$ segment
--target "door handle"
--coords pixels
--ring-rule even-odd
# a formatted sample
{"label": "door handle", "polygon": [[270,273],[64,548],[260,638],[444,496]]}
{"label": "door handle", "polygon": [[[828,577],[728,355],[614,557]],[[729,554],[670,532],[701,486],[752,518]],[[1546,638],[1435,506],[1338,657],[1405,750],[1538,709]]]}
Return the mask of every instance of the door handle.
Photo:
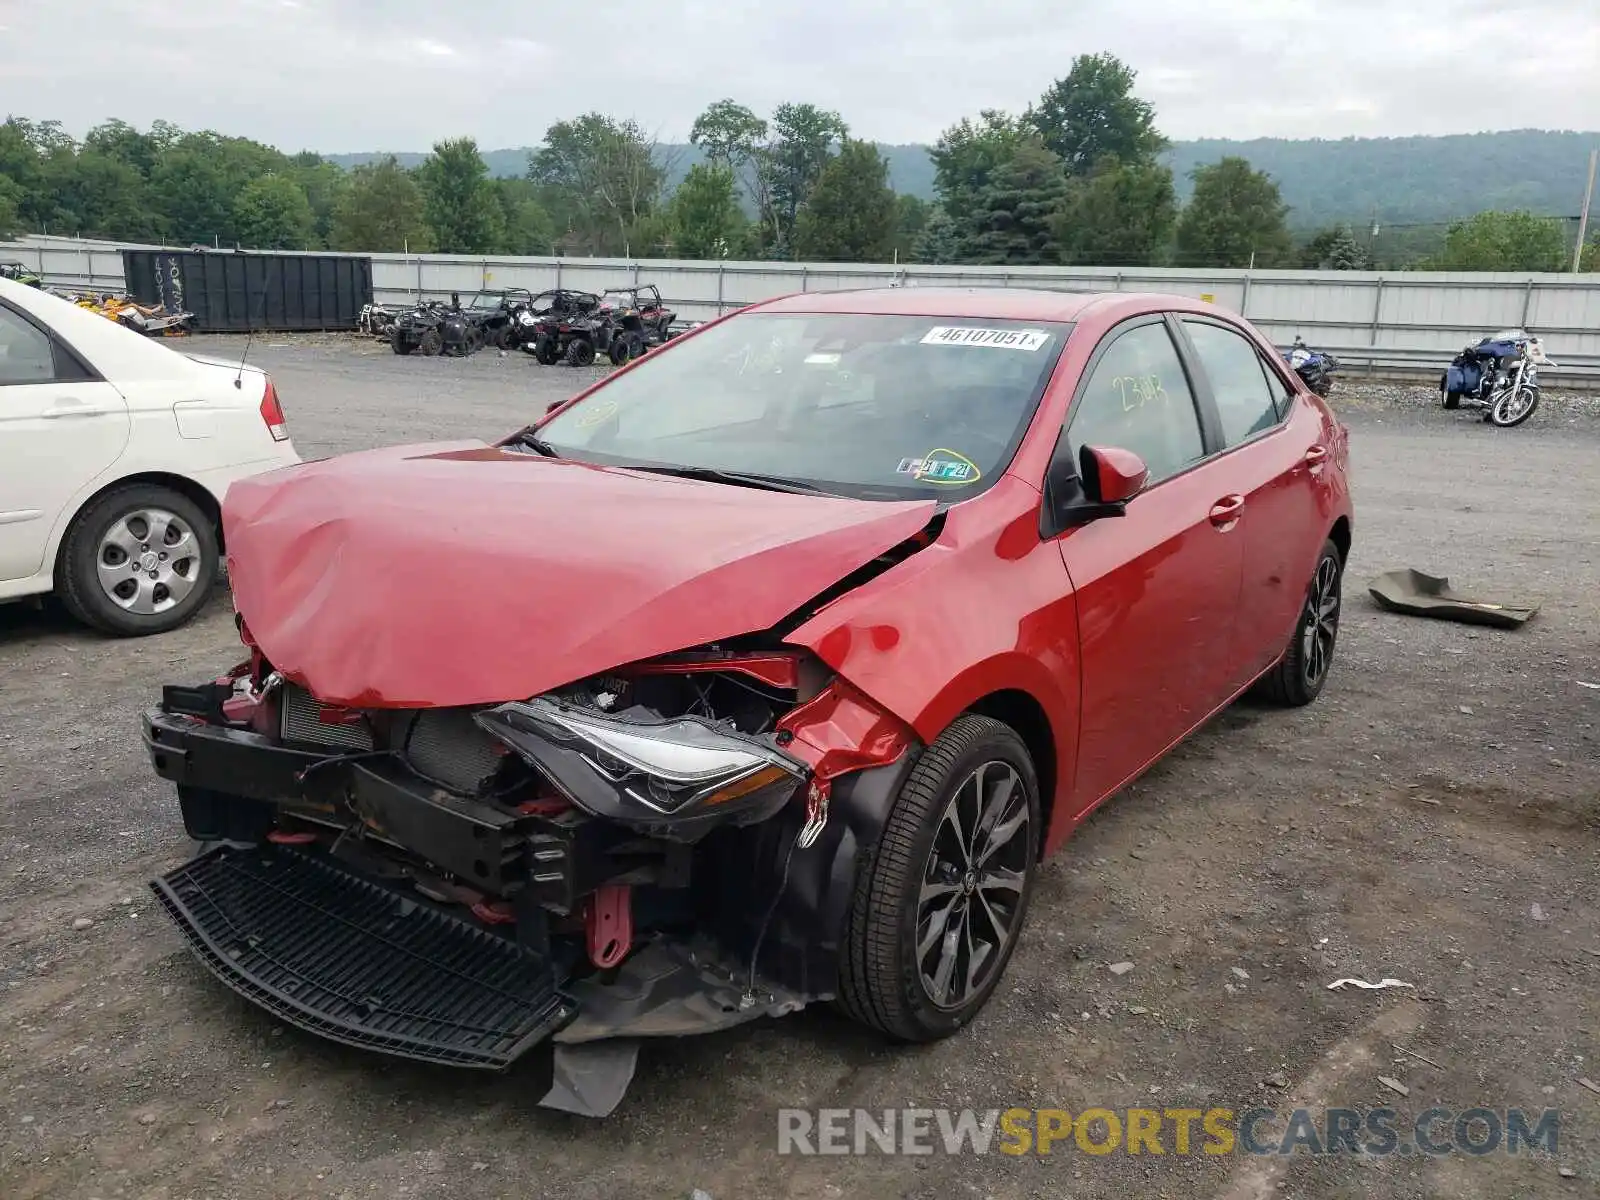
{"label": "door handle", "polygon": [[1327,447],[1319,444],[1309,448],[1304,455],[1304,461],[1314,474],[1326,463],[1330,453]]}
{"label": "door handle", "polygon": [[1245,505],[1244,497],[1236,494],[1222,497],[1210,508],[1209,519],[1213,525],[1225,531],[1236,523]]}
{"label": "door handle", "polygon": [[67,417],[77,417],[103,415],[109,411],[107,408],[74,398],[63,398],[41,412],[40,417],[47,419],[57,419]]}

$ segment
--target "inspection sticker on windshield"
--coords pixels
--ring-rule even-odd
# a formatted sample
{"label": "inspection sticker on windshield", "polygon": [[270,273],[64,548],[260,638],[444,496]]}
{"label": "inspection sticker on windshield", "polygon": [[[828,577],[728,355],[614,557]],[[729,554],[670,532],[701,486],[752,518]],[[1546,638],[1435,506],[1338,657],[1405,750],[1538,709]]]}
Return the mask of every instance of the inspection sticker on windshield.
{"label": "inspection sticker on windshield", "polygon": [[897,473],[907,474],[923,482],[947,485],[964,485],[976,482],[980,477],[979,468],[971,460],[956,452],[946,449],[936,449],[921,457],[902,459],[896,469]]}
{"label": "inspection sticker on windshield", "polygon": [[967,327],[933,327],[921,340],[922,344],[970,346],[978,346],[1035,352],[1048,343],[1052,335],[1048,331],[1033,329],[994,329]]}

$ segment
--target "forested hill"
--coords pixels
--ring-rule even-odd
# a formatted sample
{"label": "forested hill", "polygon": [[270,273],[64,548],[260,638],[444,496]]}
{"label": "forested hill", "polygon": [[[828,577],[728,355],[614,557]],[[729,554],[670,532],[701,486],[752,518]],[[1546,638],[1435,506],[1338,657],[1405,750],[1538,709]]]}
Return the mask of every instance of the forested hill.
{"label": "forested hill", "polygon": [[[1215,139],[1176,143],[1165,157],[1178,177],[1179,194],[1188,195],[1188,170],[1228,155],[1240,155],[1278,180],[1285,203],[1291,204],[1290,227],[1306,230],[1341,221],[1362,224],[1375,214],[1386,223],[1438,222],[1488,209],[1526,208],[1543,215],[1574,215],[1581,205],[1589,151],[1600,143],[1600,134],[1530,130],[1439,137],[1351,138],[1339,140],[1258,139],[1246,141]],[[890,163],[890,183],[897,192],[931,198],[934,172],[923,145],[879,145]],[[487,151],[484,156],[492,175],[511,177],[526,173],[527,148]],[[670,186],[701,156],[694,146],[663,145],[658,152],[669,167]],[[379,156],[365,153],[325,156],[347,167]],[[423,153],[398,153],[402,165],[415,166],[425,158]]]}

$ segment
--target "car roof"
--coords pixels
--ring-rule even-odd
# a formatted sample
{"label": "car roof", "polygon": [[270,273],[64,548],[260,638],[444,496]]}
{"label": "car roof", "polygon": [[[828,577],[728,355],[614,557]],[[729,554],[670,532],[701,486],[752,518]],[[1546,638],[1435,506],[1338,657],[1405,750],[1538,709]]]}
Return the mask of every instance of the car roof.
{"label": "car roof", "polygon": [[1009,320],[1080,321],[1092,313],[1113,320],[1136,313],[1171,309],[1182,311],[1214,311],[1214,307],[1186,296],[1153,293],[1076,291],[1007,287],[911,287],[904,287],[796,293],[751,306],[763,312],[822,313],[924,316]]}
{"label": "car roof", "polygon": [[162,344],[163,340],[147,337],[59,296],[0,277],[0,298],[46,325],[108,380],[169,379],[197,372],[200,368],[182,353]]}

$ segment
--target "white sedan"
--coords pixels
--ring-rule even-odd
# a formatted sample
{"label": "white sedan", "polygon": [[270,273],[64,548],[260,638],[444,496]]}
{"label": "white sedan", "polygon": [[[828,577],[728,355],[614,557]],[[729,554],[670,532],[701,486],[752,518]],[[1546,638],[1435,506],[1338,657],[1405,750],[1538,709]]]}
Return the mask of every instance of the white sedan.
{"label": "white sedan", "polygon": [[220,573],[220,502],[233,480],[298,462],[272,380],[259,369],[183,354],[56,296],[0,278],[0,601],[55,592],[74,616],[100,630],[125,637],[162,632],[184,623],[204,604]]}

